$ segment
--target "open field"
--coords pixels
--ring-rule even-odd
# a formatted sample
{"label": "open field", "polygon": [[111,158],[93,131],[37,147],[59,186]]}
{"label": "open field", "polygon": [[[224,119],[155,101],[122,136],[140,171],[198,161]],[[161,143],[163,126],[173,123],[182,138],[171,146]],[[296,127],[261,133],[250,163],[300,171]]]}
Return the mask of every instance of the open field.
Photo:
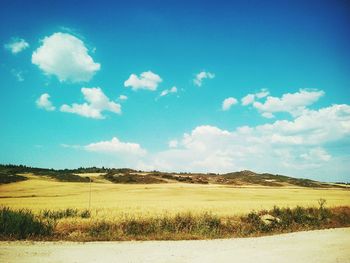
{"label": "open field", "polygon": [[[327,200],[327,206],[350,206],[350,193],[348,189],[327,188],[283,187],[259,186],[234,186],[226,185],[173,183],[165,184],[118,184],[94,182],[91,185],[91,202],[92,216],[96,215],[101,216],[107,215],[110,217],[122,214],[129,214],[147,216],[191,211],[193,213],[209,212],[222,216],[228,216],[247,213],[253,210],[269,209],[276,205],[281,207],[310,206],[317,206],[317,200],[323,198]],[[60,182],[41,176],[26,175],[30,180],[0,185],[0,205],[16,208],[28,208],[36,212],[45,209],[60,209],[73,208],[84,209],[89,208],[89,201],[90,183]]]}
{"label": "open field", "polygon": [[[80,174],[72,176],[65,172],[50,171],[51,175],[29,173],[17,174],[25,179],[0,185],[0,238],[4,240],[30,239],[39,240],[65,240],[78,241],[115,240],[164,240],[203,239],[257,236],[271,234],[338,227],[346,227],[350,225],[350,188],[327,186],[316,182],[319,187],[289,185],[279,186],[258,185],[254,183],[245,185],[185,183],[174,181],[163,183],[150,183],[148,174],[136,175],[132,178],[140,176],[143,183],[113,183],[100,174],[89,173],[89,178]],[[60,181],[70,179],[78,180],[72,182]],[[255,179],[259,176],[254,174]]]}

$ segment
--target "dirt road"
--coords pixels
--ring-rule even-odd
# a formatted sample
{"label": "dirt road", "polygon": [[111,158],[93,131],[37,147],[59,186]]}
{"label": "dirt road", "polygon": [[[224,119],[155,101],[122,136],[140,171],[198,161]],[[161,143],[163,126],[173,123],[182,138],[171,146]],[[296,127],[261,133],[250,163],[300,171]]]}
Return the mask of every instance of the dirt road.
{"label": "dirt road", "polygon": [[242,263],[249,262],[266,262],[270,263],[291,262],[315,262],[319,263],[326,262],[350,262],[350,227],[349,228],[335,229],[295,233],[264,237],[220,240],[196,241],[157,241],[135,242],[98,242],[84,243],[62,242],[0,242],[0,262],[81,262],[168,262],[238,262]]}

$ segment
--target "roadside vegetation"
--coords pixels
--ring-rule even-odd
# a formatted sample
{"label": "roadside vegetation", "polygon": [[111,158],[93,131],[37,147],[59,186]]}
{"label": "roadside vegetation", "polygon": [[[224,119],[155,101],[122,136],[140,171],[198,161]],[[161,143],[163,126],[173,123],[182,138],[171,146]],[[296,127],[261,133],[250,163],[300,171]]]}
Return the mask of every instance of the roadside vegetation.
{"label": "roadside vegetation", "polygon": [[180,213],[173,215],[167,215],[148,217],[138,217],[130,215],[123,215],[116,218],[101,217],[88,210],[69,209],[53,211],[49,210],[43,210],[38,213],[22,209],[16,210],[5,207],[0,208],[0,240],[9,240],[27,239],[32,240],[59,240],[82,241],[111,240],[172,240],[225,238],[259,236],[298,231],[350,226],[350,207],[346,206],[327,208],[324,200],[320,199],[318,207],[303,207],[287,208],[275,207],[270,210],[254,211],[242,216],[220,217],[214,214],[206,213],[197,214],[189,213]]}

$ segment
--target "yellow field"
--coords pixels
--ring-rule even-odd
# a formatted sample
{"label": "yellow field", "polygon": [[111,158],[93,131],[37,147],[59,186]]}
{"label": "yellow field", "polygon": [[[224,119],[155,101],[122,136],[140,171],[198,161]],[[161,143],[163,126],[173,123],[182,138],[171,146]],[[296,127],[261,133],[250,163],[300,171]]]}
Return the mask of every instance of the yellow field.
{"label": "yellow field", "polygon": [[[323,198],[327,200],[327,206],[345,205],[350,206],[350,190],[340,189],[327,189],[293,188],[251,187],[235,187],[220,185],[174,184],[125,185],[106,183],[91,183],[91,208],[99,215],[117,216],[123,214],[148,216],[190,211],[194,213],[209,212],[219,215],[226,216],[246,213],[251,211],[271,208],[275,205],[293,207],[297,205],[305,206],[316,205],[318,199]],[[0,205],[8,206],[14,208],[29,208],[36,212],[42,209],[54,209],[52,210],[71,208],[86,209],[89,205],[89,193],[90,187],[89,183],[59,182],[30,175],[30,180],[0,186]]]}

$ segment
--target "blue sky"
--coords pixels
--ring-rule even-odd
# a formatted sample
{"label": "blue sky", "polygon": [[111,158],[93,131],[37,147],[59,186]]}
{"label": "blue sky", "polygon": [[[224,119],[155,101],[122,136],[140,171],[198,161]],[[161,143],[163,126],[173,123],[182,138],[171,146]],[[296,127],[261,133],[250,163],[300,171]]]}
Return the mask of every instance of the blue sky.
{"label": "blue sky", "polygon": [[0,162],[59,168],[86,166],[128,167],[148,170],[222,172],[246,169],[331,181],[349,181],[350,141],[350,25],[350,5],[344,1],[130,1],[55,1],[5,1],[0,5],[0,79],[1,97]]}

